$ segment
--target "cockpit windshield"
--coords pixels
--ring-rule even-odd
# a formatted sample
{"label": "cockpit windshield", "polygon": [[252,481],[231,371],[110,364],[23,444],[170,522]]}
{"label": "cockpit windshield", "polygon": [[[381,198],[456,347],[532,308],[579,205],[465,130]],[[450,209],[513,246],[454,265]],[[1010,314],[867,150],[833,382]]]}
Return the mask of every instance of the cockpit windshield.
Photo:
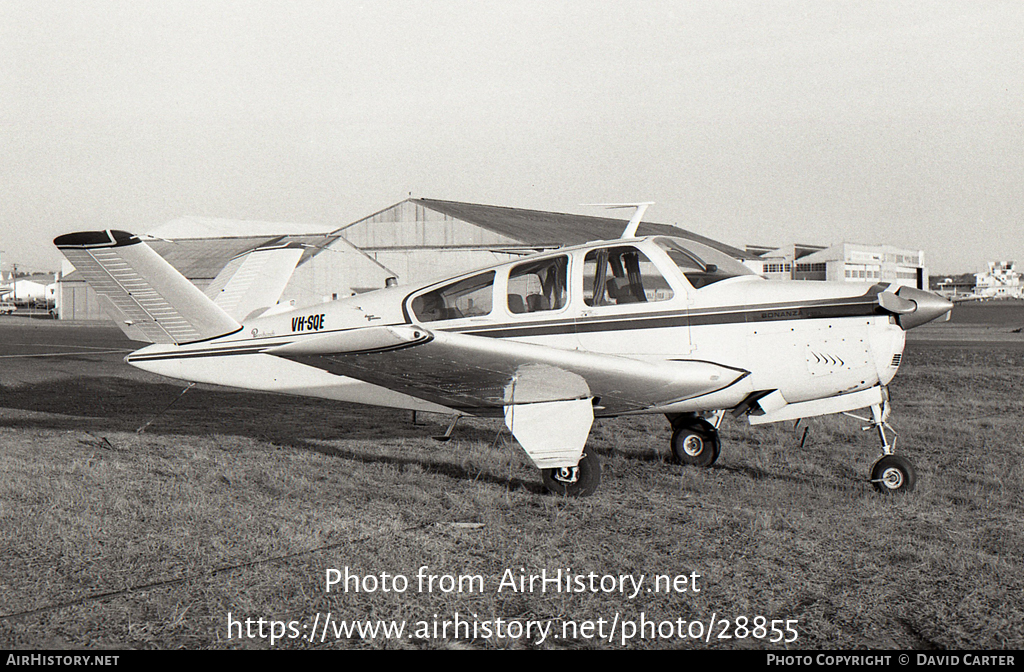
{"label": "cockpit windshield", "polygon": [[672,259],[694,288],[698,289],[727,278],[756,274],[733,257],[708,246],[688,240],[664,237],[655,238],[655,242]]}

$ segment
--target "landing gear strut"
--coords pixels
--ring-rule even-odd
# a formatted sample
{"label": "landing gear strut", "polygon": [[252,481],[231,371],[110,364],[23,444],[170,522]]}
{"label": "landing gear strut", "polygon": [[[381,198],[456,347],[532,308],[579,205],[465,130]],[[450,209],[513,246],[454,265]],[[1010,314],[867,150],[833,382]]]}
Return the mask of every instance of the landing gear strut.
{"label": "landing gear strut", "polygon": [[[847,413],[843,414],[869,423],[861,429],[868,430],[875,429],[879,435],[883,455],[872,467],[870,479],[875,489],[880,492],[886,493],[909,492],[914,489],[916,482],[916,473],[912,461],[894,454],[896,433],[886,421],[890,412],[888,394],[886,390],[881,404],[875,404],[870,407],[872,415],[870,419]],[[893,434],[893,441],[891,444],[886,435],[886,428]]]}
{"label": "landing gear strut", "polygon": [[715,425],[703,418],[691,413],[668,416],[673,428],[671,446],[674,459],[677,463],[702,467],[709,467],[718,459],[720,452],[720,442],[717,426],[721,421],[723,413],[719,412],[712,416]]}

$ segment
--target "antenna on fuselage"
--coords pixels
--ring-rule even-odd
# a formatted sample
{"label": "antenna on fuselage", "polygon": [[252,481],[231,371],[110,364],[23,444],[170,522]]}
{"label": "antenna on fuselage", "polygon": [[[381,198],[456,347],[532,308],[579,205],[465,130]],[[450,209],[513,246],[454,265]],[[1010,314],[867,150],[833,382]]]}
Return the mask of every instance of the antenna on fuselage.
{"label": "antenna on fuselage", "polygon": [[592,206],[603,207],[608,209],[637,208],[620,237],[622,239],[635,238],[642,217],[649,206],[654,204],[654,202],[638,202],[636,203],[602,203],[582,204],[586,206]]}

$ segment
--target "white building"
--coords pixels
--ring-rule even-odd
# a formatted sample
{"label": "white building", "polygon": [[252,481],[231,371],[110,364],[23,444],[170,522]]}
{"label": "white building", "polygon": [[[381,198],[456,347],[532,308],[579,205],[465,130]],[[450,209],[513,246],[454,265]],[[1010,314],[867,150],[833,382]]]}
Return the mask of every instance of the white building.
{"label": "white building", "polygon": [[54,276],[50,274],[38,274],[26,277],[22,277],[0,284],[0,299],[22,305],[52,306],[54,302],[56,285]]}
{"label": "white building", "polygon": [[793,245],[771,250],[763,247],[748,246],[746,251],[759,254],[760,269],[754,264],[747,262],[749,267],[771,279],[781,279],[875,283],[888,283],[928,290],[928,274],[923,251],[896,247],[888,245],[870,245],[844,242],[828,247]]}
{"label": "white building", "polygon": [[988,270],[975,274],[975,295],[986,298],[1024,298],[1024,277],[1013,261],[996,261],[988,263]]}

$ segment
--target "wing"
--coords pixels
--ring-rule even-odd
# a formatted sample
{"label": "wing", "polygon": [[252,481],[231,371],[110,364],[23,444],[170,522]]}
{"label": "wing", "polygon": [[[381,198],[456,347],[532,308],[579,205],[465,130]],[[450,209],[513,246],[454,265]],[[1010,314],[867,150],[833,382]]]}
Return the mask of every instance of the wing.
{"label": "wing", "polygon": [[464,412],[480,415],[504,415],[505,422],[536,466],[543,469],[578,465],[596,410],[608,415],[641,410],[716,391],[744,377],[748,372],[695,361],[650,363],[626,358],[442,331],[430,331],[414,324],[353,329],[300,340],[265,352],[388,388]]}
{"label": "wing", "polygon": [[748,374],[744,371],[701,361],[662,361],[651,363],[628,358],[443,331],[431,331],[415,325],[366,327],[305,339],[266,351],[341,375],[370,382],[458,410],[479,415],[501,415],[509,405],[592,398],[596,409],[605,416],[633,412],[706,394],[726,387]]}

